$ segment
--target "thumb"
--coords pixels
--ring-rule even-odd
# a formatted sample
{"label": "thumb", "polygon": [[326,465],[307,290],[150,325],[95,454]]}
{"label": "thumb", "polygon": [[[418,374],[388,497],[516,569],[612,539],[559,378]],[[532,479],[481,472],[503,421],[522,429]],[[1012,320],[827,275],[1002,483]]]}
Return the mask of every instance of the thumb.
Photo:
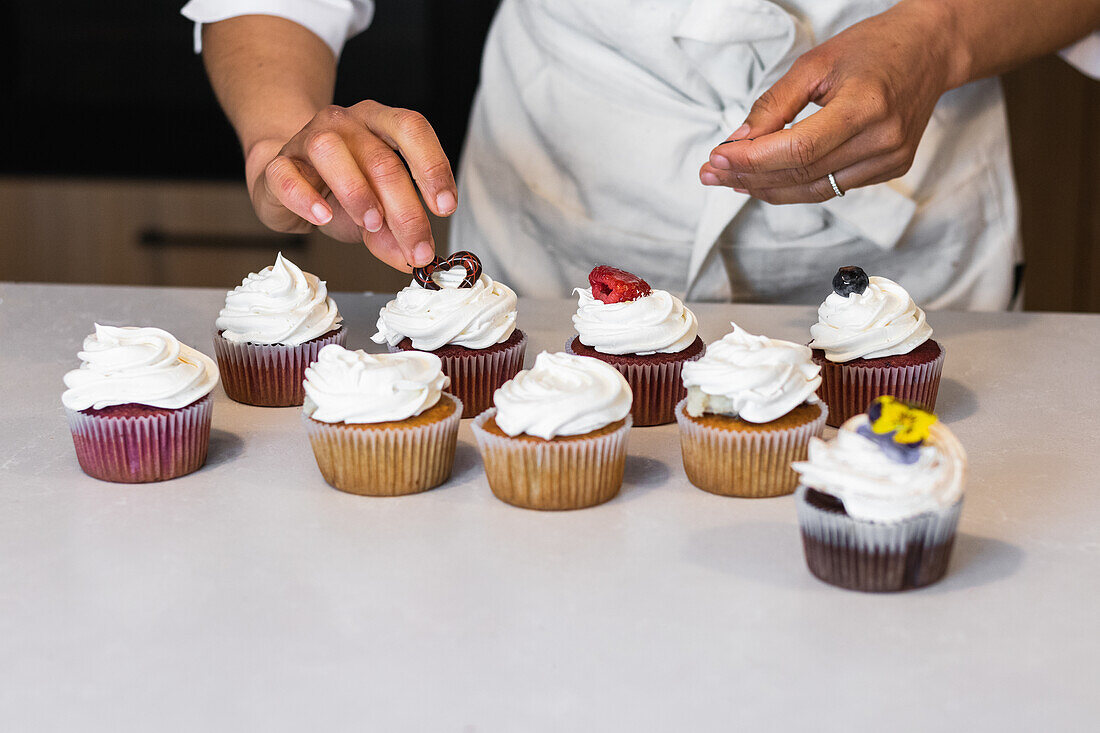
{"label": "thumb", "polygon": [[804,61],[800,57],[789,71],[777,81],[754,102],[744,123],[731,137],[735,139],[746,138],[755,138],[781,130],[795,119],[816,95],[816,90],[820,87],[821,77],[815,65]]}

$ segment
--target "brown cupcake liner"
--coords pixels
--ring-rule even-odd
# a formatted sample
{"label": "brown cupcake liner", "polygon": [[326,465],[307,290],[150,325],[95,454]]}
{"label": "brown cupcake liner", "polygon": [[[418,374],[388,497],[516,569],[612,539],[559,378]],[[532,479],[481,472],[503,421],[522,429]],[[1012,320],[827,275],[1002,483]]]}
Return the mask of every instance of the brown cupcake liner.
{"label": "brown cupcake liner", "polygon": [[927,513],[896,522],[879,522],[856,519],[837,509],[825,509],[812,504],[806,500],[807,487],[803,485],[797,489],[796,504],[806,562],[811,573],[822,581],[846,589],[871,592],[890,592],[922,587],[938,581],[946,573],[961,511],[962,499],[939,512]]}
{"label": "brown cupcake liner", "polygon": [[821,414],[811,422],[792,427],[766,431],[748,431],[726,430],[699,424],[686,415],[686,398],[677,404],[675,414],[679,425],[683,465],[689,481],[698,488],[718,495],[748,498],[762,498],[786,495],[794,492],[799,482],[798,474],[790,467],[792,462],[806,460],[810,438],[821,436],[827,421],[828,407],[820,402]]}
{"label": "brown cupcake liner", "polygon": [[928,411],[934,411],[946,352],[941,345],[939,355],[932,361],[917,365],[892,367],[859,365],[832,362],[815,358],[815,363],[821,366],[822,381],[817,394],[829,407],[829,426],[838,427],[849,418],[864,412],[875,398],[882,395],[889,395],[914,404]]}
{"label": "brown cupcake liner", "polygon": [[633,419],[628,415],[623,426],[612,432],[594,437],[561,441],[523,440],[496,435],[484,429],[485,423],[496,415],[496,408],[491,408],[474,419],[472,429],[482,457],[490,487],[495,496],[505,502],[519,507],[542,510],[571,510],[597,505],[612,499],[621,488],[625,466],[627,439]]}
{"label": "brown cupcake liner", "polygon": [[[520,340],[506,348],[487,352],[473,349],[460,354],[436,354],[441,359],[443,372],[451,379],[447,391],[459,398],[464,406],[462,418],[473,418],[492,406],[495,391],[522,369],[527,341],[526,333],[521,332]],[[390,353],[404,350],[397,346],[389,346]]]}
{"label": "brown cupcake liner", "polygon": [[218,333],[214,334],[214,348],[225,392],[232,400],[245,404],[270,407],[301,406],[305,396],[303,384],[304,371],[316,358],[322,347],[332,344],[344,344],[348,334],[342,325],[324,335],[296,346],[278,345],[265,345],[231,342]]}
{"label": "brown cupcake liner", "polygon": [[[683,384],[681,376],[683,364],[703,358],[705,348],[698,353],[682,360],[659,363],[630,364],[605,362],[617,369],[626,379],[633,393],[631,413],[636,427],[645,427],[667,424],[676,421],[676,408],[678,403],[686,397],[687,391]],[[566,352],[575,354],[572,348],[574,342],[578,337],[574,336],[566,343]]]}
{"label": "brown cupcake liner", "polygon": [[70,427],[79,464],[87,475],[100,480],[123,483],[143,483],[169,480],[195,471],[205,464],[209,445],[213,400],[207,395],[188,406],[154,415],[132,416],[115,416],[88,414],[66,408],[66,416]]}
{"label": "brown cupcake liner", "polygon": [[303,413],[303,419],[320,472],[328,484],[344,492],[366,496],[399,496],[426,491],[447,482],[452,472],[463,403],[451,396],[457,408],[447,417],[432,423],[398,427],[372,428],[368,425],[349,425],[342,423],[325,423],[314,420]]}

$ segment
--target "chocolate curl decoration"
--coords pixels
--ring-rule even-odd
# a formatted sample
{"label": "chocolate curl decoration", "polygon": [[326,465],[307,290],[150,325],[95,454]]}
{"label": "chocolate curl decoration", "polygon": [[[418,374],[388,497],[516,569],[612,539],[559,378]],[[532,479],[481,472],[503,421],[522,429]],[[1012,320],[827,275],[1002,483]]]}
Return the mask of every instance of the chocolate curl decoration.
{"label": "chocolate curl decoration", "polygon": [[438,270],[449,270],[455,267],[464,267],[466,274],[458,287],[472,288],[482,274],[482,263],[476,255],[468,251],[459,251],[444,259],[437,256],[431,263],[422,267],[418,267],[413,270],[414,281],[426,290],[441,290],[440,286],[432,279],[431,275]]}

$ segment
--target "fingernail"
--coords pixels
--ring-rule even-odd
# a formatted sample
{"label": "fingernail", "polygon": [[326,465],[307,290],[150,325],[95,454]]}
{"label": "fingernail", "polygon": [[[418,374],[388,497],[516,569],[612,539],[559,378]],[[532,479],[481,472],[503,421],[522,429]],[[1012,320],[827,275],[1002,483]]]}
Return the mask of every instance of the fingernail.
{"label": "fingernail", "polygon": [[455,195],[449,191],[444,191],[436,196],[437,211],[442,214],[447,214],[451,212],[456,208],[457,204]]}
{"label": "fingernail", "polygon": [[724,170],[730,169],[731,165],[728,159],[723,156],[716,154],[712,154],[709,160],[711,165],[716,168]]}
{"label": "fingernail", "polygon": [[413,261],[421,266],[428,264],[434,257],[434,248],[430,242],[426,241],[417,244],[413,250]]}
{"label": "fingernail", "polygon": [[323,225],[328,223],[332,219],[332,214],[324,204],[316,203],[311,208],[311,212],[315,218],[318,224]]}
{"label": "fingernail", "polygon": [[750,131],[750,127],[748,123],[744,123],[736,130],[732,134],[732,138],[741,138],[745,136]]}
{"label": "fingernail", "polygon": [[747,189],[739,188],[733,188],[734,191],[743,194],[747,194],[749,193]]}
{"label": "fingernail", "polygon": [[368,232],[375,233],[381,230],[383,223],[383,218],[380,212],[376,209],[372,208],[365,213],[363,222],[365,228]]}
{"label": "fingernail", "polygon": [[713,173],[709,172],[705,172],[701,174],[701,180],[704,185],[718,185],[720,182],[718,177]]}

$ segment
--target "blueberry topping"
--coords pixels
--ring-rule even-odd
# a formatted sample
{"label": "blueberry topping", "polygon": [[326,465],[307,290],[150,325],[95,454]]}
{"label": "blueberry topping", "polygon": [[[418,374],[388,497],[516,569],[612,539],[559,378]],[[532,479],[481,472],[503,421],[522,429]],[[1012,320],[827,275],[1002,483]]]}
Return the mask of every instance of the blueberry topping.
{"label": "blueberry topping", "polygon": [[863,269],[857,266],[846,266],[840,268],[832,280],[832,285],[834,292],[841,296],[846,297],[852,293],[861,294],[865,291],[869,284],[869,278]]}

